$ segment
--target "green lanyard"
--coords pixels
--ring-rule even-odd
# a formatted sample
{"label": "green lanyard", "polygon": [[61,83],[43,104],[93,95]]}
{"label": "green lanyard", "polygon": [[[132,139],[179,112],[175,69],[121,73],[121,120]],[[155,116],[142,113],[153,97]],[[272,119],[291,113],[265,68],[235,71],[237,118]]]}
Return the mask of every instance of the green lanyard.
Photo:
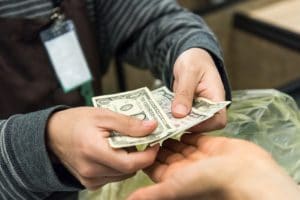
{"label": "green lanyard", "polygon": [[92,106],[92,102],[91,100],[94,95],[94,91],[92,86],[92,82],[90,81],[85,83],[80,87],[80,93],[83,98],[84,96],[86,106]]}

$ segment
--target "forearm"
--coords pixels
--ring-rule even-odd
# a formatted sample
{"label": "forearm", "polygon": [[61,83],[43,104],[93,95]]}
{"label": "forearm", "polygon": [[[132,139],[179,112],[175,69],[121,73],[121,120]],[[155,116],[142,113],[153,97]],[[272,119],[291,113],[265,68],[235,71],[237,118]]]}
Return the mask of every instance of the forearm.
{"label": "forearm", "polygon": [[227,90],[228,96],[230,99],[230,91],[228,81],[226,77],[226,73],[224,69],[221,50],[215,37],[204,22],[200,17],[189,12],[180,7],[175,1],[165,0],[128,0],[116,1],[106,1],[102,3],[99,12],[103,13],[101,20],[105,22],[105,32],[110,33],[109,41],[112,54],[119,55],[127,62],[135,66],[147,68],[151,69],[154,74],[163,80],[165,84],[171,88],[173,79],[173,67],[175,62],[179,55],[188,49],[196,47],[207,50],[212,56],[221,75],[224,85]]}
{"label": "forearm", "polygon": [[56,174],[50,161],[45,143],[45,129],[48,117],[56,109],[54,108],[46,110],[22,115],[16,115],[0,122],[0,129],[1,133],[0,138],[1,146],[0,158],[1,162],[0,179],[0,191],[1,199],[13,199],[17,197],[20,199],[43,199],[55,191],[72,190],[77,190],[74,187],[65,185],[60,181]]}

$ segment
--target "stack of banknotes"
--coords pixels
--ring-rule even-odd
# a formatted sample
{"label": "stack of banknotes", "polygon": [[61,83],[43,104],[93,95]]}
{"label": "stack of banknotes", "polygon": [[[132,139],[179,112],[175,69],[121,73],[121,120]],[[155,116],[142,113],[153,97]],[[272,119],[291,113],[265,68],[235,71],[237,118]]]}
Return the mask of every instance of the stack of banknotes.
{"label": "stack of banknotes", "polygon": [[135,117],[142,120],[156,120],[159,124],[152,134],[144,137],[135,137],[125,136],[117,132],[112,132],[108,143],[114,148],[119,148],[135,146],[140,149],[144,149],[149,145],[151,146],[160,143],[169,138],[174,138],[179,139],[190,128],[210,118],[219,111],[224,108],[230,103],[229,101],[213,102],[207,99],[200,97],[194,100],[192,109],[189,115],[183,118],[176,118],[172,116],[171,110],[171,106],[174,95],[167,87],[161,87],[152,91],[151,91],[147,87],[116,94],[93,97],[92,100],[95,107],[105,108],[115,112]]}

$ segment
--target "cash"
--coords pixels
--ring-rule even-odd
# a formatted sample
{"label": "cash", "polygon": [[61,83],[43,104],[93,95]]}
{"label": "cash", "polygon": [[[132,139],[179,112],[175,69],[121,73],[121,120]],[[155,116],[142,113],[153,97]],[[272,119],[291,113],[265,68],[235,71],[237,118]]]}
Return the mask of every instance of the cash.
{"label": "cash", "polygon": [[111,136],[109,139],[109,144],[114,148],[118,148],[134,146],[141,146],[144,148],[149,145],[160,143],[169,138],[178,138],[190,128],[212,117],[217,112],[226,107],[230,102],[226,101],[220,102],[213,102],[203,98],[198,98],[194,100],[192,109],[189,115],[183,118],[174,118],[171,112],[171,104],[174,97],[174,94],[165,87],[162,87],[152,91],[145,87],[139,89],[126,92],[109,95],[100,96],[91,98],[95,107],[110,109],[109,110],[126,115],[135,117],[144,120],[156,120],[159,124],[152,134],[144,137],[135,137],[125,136],[118,132],[112,131]]}
{"label": "cash", "polygon": [[142,120],[155,120],[159,123],[157,127],[152,134],[144,137],[133,137],[125,136],[113,131],[111,137],[109,138],[109,142],[112,147],[117,148],[132,146],[151,143],[159,140],[168,135],[174,131],[174,126],[170,122],[168,118],[154,99],[151,93],[148,88],[144,87],[136,90],[110,95],[95,97],[92,99],[94,107],[100,107],[108,109],[112,111],[126,115],[131,116],[138,118]]}

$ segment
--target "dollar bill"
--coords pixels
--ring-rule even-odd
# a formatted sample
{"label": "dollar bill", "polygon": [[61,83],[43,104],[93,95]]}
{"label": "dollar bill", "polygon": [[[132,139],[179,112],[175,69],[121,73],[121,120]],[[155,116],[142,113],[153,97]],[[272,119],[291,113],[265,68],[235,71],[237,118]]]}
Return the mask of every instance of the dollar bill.
{"label": "dollar bill", "polygon": [[217,102],[213,102],[207,99],[201,97],[194,100],[192,108],[190,114],[185,117],[181,118],[176,118],[172,116],[171,110],[171,106],[174,95],[169,89],[164,86],[152,91],[153,96],[154,98],[162,108],[162,109],[167,115],[171,122],[173,126],[175,126],[176,130],[160,140],[153,143],[152,144],[160,143],[168,138],[180,138],[182,134],[186,133],[186,130],[212,117],[215,113],[226,107],[230,102],[228,101]]}
{"label": "dollar bill", "polygon": [[190,114],[185,117],[181,118],[177,118],[173,117],[172,113],[171,108],[172,101],[175,95],[171,92],[165,87],[162,87],[152,91],[153,96],[155,100],[161,107],[163,111],[164,111],[174,127],[175,127],[177,132],[183,131],[188,129],[209,118],[214,114],[211,112],[203,112],[204,109],[200,111],[195,108],[192,108]]}
{"label": "dollar bill", "polygon": [[188,129],[212,117],[216,113],[227,106],[230,102],[229,101],[213,102],[207,99],[201,97],[194,100],[190,114],[182,118],[174,118],[171,111],[171,107],[174,96],[174,94],[165,87],[159,88],[150,92],[148,88],[144,87],[136,90],[115,94],[96,97],[92,99],[95,107],[100,107],[109,109],[115,112],[135,117],[144,120],[150,120],[154,119],[158,122],[158,126],[152,134],[144,137],[135,137],[125,136],[113,131],[109,140],[110,145],[115,148],[119,148],[133,146],[141,147],[143,149],[149,145],[160,143],[169,138],[180,138],[182,134],[187,133]]}
{"label": "dollar bill", "polygon": [[198,111],[207,113],[211,113],[215,114],[216,113],[230,104],[230,101],[213,102],[207,99],[202,97],[197,97],[199,98],[194,99],[193,106],[193,108],[197,109]]}
{"label": "dollar bill", "polygon": [[175,130],[175,128],[172,124],[167,116],[161,108],[153,98],[151,93],[148,88],[144,87],[136,90],[116,94],[100,96],[91,98],[95,107],[99,107],[108,109],[112,111],[126,115],[135,117],[142,120],[155,120],[159,123],[157,127],[153,133],[147,136],[143,137],[133,137],[125,136],[113,131],[109,140],[110,145],[115,148],[118,148],[152,143],[161,139],[165,137]]}

